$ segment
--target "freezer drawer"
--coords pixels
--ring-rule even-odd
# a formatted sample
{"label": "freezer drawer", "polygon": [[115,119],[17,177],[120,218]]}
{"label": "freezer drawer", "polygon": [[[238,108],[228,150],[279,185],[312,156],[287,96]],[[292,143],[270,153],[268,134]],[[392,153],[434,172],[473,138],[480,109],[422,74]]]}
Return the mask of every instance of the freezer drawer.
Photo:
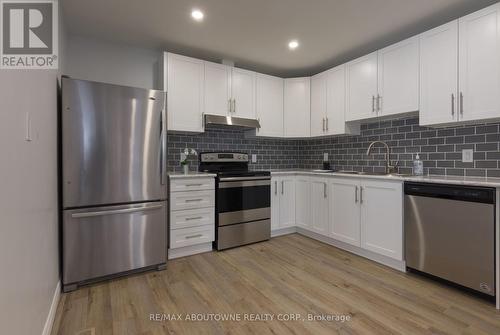
{"label": "freezer drawer", "polygon": [[166,263],[166,234],[167,202],[151,202],[137,204],[91,208],[64,211],[63,218],[63,282],[65,286],[71,284],[142,268]]}

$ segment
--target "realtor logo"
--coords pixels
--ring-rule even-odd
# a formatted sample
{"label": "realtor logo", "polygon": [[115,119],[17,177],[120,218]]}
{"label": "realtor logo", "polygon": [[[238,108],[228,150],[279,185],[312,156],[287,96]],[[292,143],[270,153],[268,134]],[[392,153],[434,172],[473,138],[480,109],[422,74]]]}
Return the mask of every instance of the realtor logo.
{"label": "realtor logo", "polygon": [[56,69],[58,65],[57,50],[58,52],[57,16],[58,4],[56,0],[25,1],[17,0],[0,0],[0,30],[1,43],[0,56],[0,68],[23,69]]}

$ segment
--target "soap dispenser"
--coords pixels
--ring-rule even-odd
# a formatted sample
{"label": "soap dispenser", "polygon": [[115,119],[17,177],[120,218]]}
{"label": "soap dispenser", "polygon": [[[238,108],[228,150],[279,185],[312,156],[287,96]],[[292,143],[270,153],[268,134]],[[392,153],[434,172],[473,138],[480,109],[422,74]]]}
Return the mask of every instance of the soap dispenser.
{"label": "soap dispenser", "polygon": [[418,176],[422,176],[423,174],[423,163],[420,159],[420,157],[418,153],[417,152],[415,159],[413,163],[413,171],[414,175]]}

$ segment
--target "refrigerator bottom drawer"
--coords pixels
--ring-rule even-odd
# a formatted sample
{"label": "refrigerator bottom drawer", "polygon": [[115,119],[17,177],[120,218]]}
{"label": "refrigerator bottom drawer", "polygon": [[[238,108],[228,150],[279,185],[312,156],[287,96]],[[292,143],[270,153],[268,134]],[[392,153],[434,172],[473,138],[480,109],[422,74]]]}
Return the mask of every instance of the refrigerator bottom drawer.
{"label": "refrigerator bottom drawer", "polygon": [[124,272],[165,263],[166,259],[166,235],[167,205],[166,201],[124,205],[68,210],[64,211],[63,218],[63,281],[64,285],[87,281],[97,278],[109,276]]}

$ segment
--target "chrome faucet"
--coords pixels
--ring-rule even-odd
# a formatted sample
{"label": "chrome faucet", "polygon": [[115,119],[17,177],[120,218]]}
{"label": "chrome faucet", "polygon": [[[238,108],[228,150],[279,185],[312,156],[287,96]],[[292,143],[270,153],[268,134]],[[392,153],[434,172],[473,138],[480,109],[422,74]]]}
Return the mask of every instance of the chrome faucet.
{"label": "chrome faucet", "polygon": [[390,149],[386,142],[380,141],[373,141],[369,146],[367,150],[366,155],[369,156],[374,145],[379,143],[385,146],[386,152],[386,160],[385,173],[387,174],[396,173],[399,162],[397,162],[393,167],[390,163]]}

